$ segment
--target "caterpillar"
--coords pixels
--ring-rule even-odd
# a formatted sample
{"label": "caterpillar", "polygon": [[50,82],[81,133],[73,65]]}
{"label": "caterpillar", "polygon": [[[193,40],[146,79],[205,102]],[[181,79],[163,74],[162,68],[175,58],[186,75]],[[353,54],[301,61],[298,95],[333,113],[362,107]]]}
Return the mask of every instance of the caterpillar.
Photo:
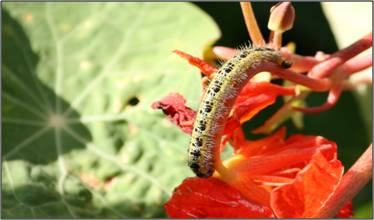
{"label": "caterpillar", "polygon": [[211,177],[214,171],[215,163],[220,163],[220,152],[221,137],[228,117],[236,98],[239,94],[241,90],[252,77],[257,73],[263,71],[267,71],[263,64],[274,64],[284,68],[290,67],[291,63],[283,58],[279,52],[270,48],[252,48],[244,48],[240,53],[229,60],[217,71],[208,86],[200,104],[194,124],[190,144],[188,150],[188,165],[198,177]]}

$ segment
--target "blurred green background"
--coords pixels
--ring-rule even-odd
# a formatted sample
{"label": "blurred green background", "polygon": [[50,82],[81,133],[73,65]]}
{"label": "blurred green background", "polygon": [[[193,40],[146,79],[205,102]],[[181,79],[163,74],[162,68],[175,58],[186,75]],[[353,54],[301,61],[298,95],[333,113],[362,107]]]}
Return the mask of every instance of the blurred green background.
{"label": "blurred green background", "polygon": [[[178,92],[186,96],[188,106],[196,108],[200,94],[199,72],[171,53],[176,48],[201,57],[204,48],[212,44],[234,47],[249,41],[238,3],[204,3],[2,3],[2,138],[2,217],[9,218],[90,218],[165,217],[162,205],[170,196],[173,190],[185,177],[193,175],[186,165],[186,150],[189,138],[174,126],[159,112],[150,110],[151,103],[171,92]],[[339,145],[339,157],[348,169],[370,143],[372,138],[372,107],[371,87],[363,94],[346,92],[332,110],[320,114],[304,116],[304,129],[298,130],[287,121],[288,132],[325,136]],[[284,34],[284,42],[295,41],[297,54],[314,55],[317,50],[331,53],[338,49],[336,40],[319,3],[294,3],[296,18],[294,28]],[[355,217],[372,217],[372,192],[371,183],[353,201]],[[256,3],[252,6],[265,37],[269,34],[266,28],[269,10],[273,3]],[[248,130],[258,127],[282,104],[280,99],[275,105],[267,108],[244,126]],[[314,106],[324,103],[327,94],[314,94],[308,97],[308,105]]]}

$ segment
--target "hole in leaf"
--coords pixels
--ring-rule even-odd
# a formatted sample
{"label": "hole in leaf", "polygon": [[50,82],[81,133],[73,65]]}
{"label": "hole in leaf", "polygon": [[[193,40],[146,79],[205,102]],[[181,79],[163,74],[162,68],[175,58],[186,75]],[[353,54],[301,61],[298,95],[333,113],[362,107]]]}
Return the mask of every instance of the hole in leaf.
{"label": "hole in leaf", "polygon": [[130,98],[128,102],[128,105],[133,106],[137,105],[139,102],[139,101],[138,97],[134,96],[135,97]]}

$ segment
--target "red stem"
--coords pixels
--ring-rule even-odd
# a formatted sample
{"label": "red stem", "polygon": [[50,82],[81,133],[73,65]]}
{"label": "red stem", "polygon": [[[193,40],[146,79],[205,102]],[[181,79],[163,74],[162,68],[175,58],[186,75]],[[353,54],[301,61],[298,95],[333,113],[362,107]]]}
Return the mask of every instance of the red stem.
{"label": "red stem", "polygon": [[283,69],[278,66],[273,65],[269,65],[267,70],[271,72],[276,75],[277,75],[286,80],[288,80],[297,84],[300,84],[309,88],[315,91],[320,91],[320,92],[324,91],[328,91],[331,87],[331,80],[327,79],[317,79],[309,77],[305,75],[299,74],[286,69]]}
{"label": "red stem", "polygon": [[322,78],[327,77],[331,75],[334,69],[341,65],[348,60],[357,55],[363,51],[371,47],[372,43],[372,38],[371,31],[370,33],[366,35],[362,38],[356,42],[349,46],[331,55],[331,57],[317,65],[311,70],[310,75],[316,78]]}
{"label": "red stem", "polygon": [[315,217],[320,218],[332,218],[337,215],[337,214],[345,204],[353,199],[370,180],[372,177],[372,145],[370,145],[366,151],[362,155],[343,177],[341,182],[337,189],[324,206]]}
{"label": "red stem", "polygon": [[291,53],[287,48],[284,47],[280,49],[280,51],[283,57],[288,60],[291,60],[293,64],[292,65],[290,69],[291,70],[294,72],[299,73],[301,73],[309,71],[314,66],[320,62],[315,58],[311,56],[303,56],[296,54]]}
{"label": "red stem", "polygon": [[279,50],[281,48],[282,44],[282,34],[284,33],[275,31],[273,37],[272,42],[274,49]]}
{"label": "red stem", "polygon": [[240,2],[240,4],[244,18],[247,29],[249,33],[251,39],[254,45],[260,47],[265,45],[265,41],[258,26],[256,19],[253,12],[252,7],[250,2]]}
{"label": "red stem", "polygon": [[353,58],[345,63],[340,67],[340,71],[347,76],[348,76],[372,66],[372,55],[370,54],[369,54],[362,56]]}
{"label": "red stem", "polygon": [[[305,86],[313,90],[318,91],[328,91],[331,87],[331,81],[328,79],[317,79],[309,77],[305,75],[299,74],[292,71],[280,68],[277,66],[270,65],[269,69],[273,74],[277,75],[282,78]],[[293,54],[292,54],[285,49],[282,49],[282,53],[285,57],[290,59],[294,62],[291,68],[291,70],[294,65],[298,65],[299,72],[301,68],[308,70],[318,62],[315,58],[311,57],[305,57]],[[212,49],[219,57],[225,59],[229,59],[238,53],[238,51],[234,49],[220,46],[217,46]]]}
{"label": "red stem", "polygon": [[316,107],[305,108],[301,107],[294,107],[293,110],[300,111],[306,113],[318,113],[329,110],[331,108],[335,105],[339,98],[343,89],[343,85],[344,84],[340,83],[335,85],[334,86],[330,91],[327,100],[323,105]]}

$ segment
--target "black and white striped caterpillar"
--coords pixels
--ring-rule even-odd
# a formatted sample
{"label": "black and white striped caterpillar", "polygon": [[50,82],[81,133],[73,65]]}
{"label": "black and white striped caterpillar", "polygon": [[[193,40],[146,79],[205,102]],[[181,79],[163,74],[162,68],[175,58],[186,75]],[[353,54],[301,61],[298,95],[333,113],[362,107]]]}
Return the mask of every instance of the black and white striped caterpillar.
{"label": "black and white striped caterpillar", "polygon": [[191,141],[189,147],[188,164],[196,175],[200,177],[210,177],[213,173],[215,167],[220,165],[221,161],[220,156],[220,151],[221,137],[228,117],[236,98],[242,89],[246,84],[256,73],[267,70],[266,65],[277,65],[283,68],[287,68],[291,65],[288,61],[283,59],[279,51],[268,48],[247,48],[242,50],[239,54],[226,62],[217,72],[206,90],[199,108],[193,128]]}

